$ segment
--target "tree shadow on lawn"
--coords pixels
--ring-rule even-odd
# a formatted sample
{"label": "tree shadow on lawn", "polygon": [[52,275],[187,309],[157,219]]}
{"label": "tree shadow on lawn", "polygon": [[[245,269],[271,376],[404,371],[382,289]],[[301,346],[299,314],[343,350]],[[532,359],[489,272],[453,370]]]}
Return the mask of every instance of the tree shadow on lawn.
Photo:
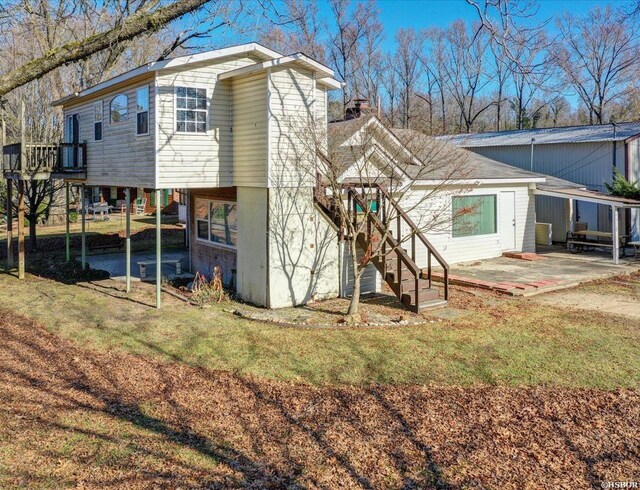
{"label": "tree shadow on lawn", "polygon": [[[0,401],[11,430],[35,432],[37,440],[48,442],[36,450],[39,471],[29,472],[28,468],[17,465],[9,469],[9,478],[35,485],[44,472],[62,458],[50,438],[59,433],[78,433],[113,446],[122,440],[121,432],[131,425],[143,431],[135,440],[135,459],[117,461],[101,469],[89,461],[79,462],[71,454],[66,464],[79,466],[68,475],[60,474],[57,483],[75,484],[79,475],[86,474],[89,483],[106,486],[129,483],[182,485],[195,476],[203,486],[251,486],[257,488],[292,488],[343,486],[372,489],[380,488],[381,482],[372,481],[368,462],[354,461],[352,451],[359,450],[337,434],[327,437],[314,421],[306,418],[305,406],[326,402],[315,389],[307,393],[294,388],[294,396],[275,384],[181,365],[164,364],[132,356],[85,351],[47,332],[32,321],[4,312],[5,321],[0,327],[0,385],[5,385]],[[415,470],[415,462],[403,461],[401,451],[386,463],[396,463],[393,487],[414,488],[450,488],[444,484],[428,485],[435,480],[431,476],[421,481],[407,475],[400,486],[398,479]],[[165,448],[166,444],[186,448],[216,463],[216,471],[212,472],[182,461]],[[80,415],[85,419],[102,420],[100,424],[89,428],[69,422]],[[338,407],[351,419],[357,415],[351,412],[348,397],[338,401]],[[153,460],[161,467],[172,467],[171,473],[156,470],[139,471]],[[358,441],[367,435],[355,424]],[[20,459],[20,450],[13,447],[13,451]],[[326,478],[338,478],[332,483]]]}
{"label": "tree shadow on lawn", "polygon": [[[5,481],[30,486],[51,483],[43,476],[55,470],[55,484],[106,486],[169,486],[227,488],[245,486],[256,488],[431,488],[450,489],[539,483],[552,476],[580,485],[625,478],[618,465],[631,469],[640,458],[640,441],[633,429],[640,413],[638,393],[630,390],[619,394],[589,390],[511,389],[495,387],[457,388],[388,387],[384,386],[321,388],[300,384],[273,382],[191,366],[150,342],[138,341],[177,362],[169,363],[132,355],[83,349],[44,330],[39,324],[3,311],[0,334],[0,442],[10,448],[13,460],[1,461],[9,453],[0,451],[0,464],[7,467]],[[88,458],[82,440],[65,453],[59,445],[71,433],[105,445]],[[133,446],[132,454],[112,460],[103,455],[125,443]],[[627,433],[625,444],[600,445],[605,439]],[[204,459],[184,458],[183,449]],[[595,437],[591,425],[598,421]]]}

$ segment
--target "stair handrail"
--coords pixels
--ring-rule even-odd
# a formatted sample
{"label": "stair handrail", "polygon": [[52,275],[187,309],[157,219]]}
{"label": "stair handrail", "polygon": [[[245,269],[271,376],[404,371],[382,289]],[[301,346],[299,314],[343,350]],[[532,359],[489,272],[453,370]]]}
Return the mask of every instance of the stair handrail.
{"label": "stair handrail", "polygon": [[[419,310],[419,283],[421,272],[422,272],[415,262],[406,252],[401,246],[401,243],[394,238],[388,231],[384,224],[378,217],[376,213],[367,213],[368,224],[373,224],[384,237],[384,243],[389,243],[392,249],[390,252],[384,252],[382,256],[383,264],[383,271],[386,276],[386,256],[390,253],[395,253],[397,257],[398,263],[397,277],[398,291],[397,295],[402,301],[402,270],[401,263],[404,263],[412,274],[415,282],[414,287],[414,306],[417,313]],[[363,210],[368,208],[365,201],[352,185],[347,185],[343,187],[347,190],[348,195],[353,199],[354,203],[359,205]],[[354,219],[357,220],[357,213]],[[354,240],[358,237],[353,237]]]}
{"label": "stair handrail", "polygon": [[[392,197],[385,187],[374,182],[371,186],[379,190],[394,208],[398,214],[412,230],[412,236],[417,236],[420,241],[424,244],[428,251],[428,256],[427,273],[430,286],[431,284],[431,254],[435,257],[437,261],[443,269],[444,298],[448,301],[449,293],[449,283],[448,279],[450,266],[442,256],[426,237],[413,221]],[[413,250],[415,250],[415,244],[413,244]]]}

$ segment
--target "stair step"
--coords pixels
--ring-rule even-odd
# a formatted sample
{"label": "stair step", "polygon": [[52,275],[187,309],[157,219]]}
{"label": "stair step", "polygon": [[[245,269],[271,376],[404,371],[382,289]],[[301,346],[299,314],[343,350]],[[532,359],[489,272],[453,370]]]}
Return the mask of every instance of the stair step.
{"label": "stair step", "polygon": [[422,302],[419,304],[418,311],[422,311],[428,309],[433,309],[443,307],[447,305],[448,303],[449,302],[443,299],[435,299],[430,301]]}
{"label": "stair step", "polygon": [[[418,296],[418,305],[431,301],[439,299],[439,294],[437,289],[430,288],[432,289],[423,289],[419,291]],[[401,302],[406,306],[414,306],[414,296],[413,292],[411,293],[403,293],[401,296]]]}
{"label": "stair step", "polygon": [[[402,272],[402,281],[403,283],[411,281],[412,282],[415,280],[412,272],[405,268]],[[396,279],[397,271],[388,271],[384,279],[389,283],[397,283]]]}
{"label": "stair step", "polygon": [[[409,281],[402,281],[401,285],[401,289],[402,293],[412,293],[415,289],[415,279],[413,278]],[[428,281],[420,279],[418,281],[418,289],[421,290],[429,289]]]}

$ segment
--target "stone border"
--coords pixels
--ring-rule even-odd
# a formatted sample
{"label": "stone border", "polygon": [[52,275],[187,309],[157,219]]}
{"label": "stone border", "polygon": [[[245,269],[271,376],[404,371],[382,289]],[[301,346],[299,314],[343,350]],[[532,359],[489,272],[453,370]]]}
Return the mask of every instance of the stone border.
{"label": "stone border", "polygon": [[418,326],[445,321],[442,318],[432,319],[423,318],[419,321],[406,321],[408,320],[392,321],[387,323],[383,322],[378,322],[356,323],[352,324],[348,323],[311,323],[291,321],[282,319],[265,318],[261,316],[255,315],[237,308],[231,309],[223,309],[224,312],[237,316],[244,319],[260,323],[266,323],[284,327],[311,328],[383,328],[413,326]]}

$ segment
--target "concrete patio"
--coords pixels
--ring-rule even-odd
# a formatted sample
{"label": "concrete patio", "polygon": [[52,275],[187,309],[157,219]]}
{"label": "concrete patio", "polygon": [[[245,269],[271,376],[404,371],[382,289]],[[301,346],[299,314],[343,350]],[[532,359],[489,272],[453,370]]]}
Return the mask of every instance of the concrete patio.
{"label": "concrete patio", "polygon": [[538,247],[538,253],[526,260],[504,257],[453,265],[450,270],[450,284],[488,289],[511,295],[530,295],[574,286],[584,282],[614,276],[620,274],[629,274],[640,270],[640,261],[632,261],[629,257],[621,259],[618,265],[613,264],[609,253],[590,252],[571,254],[563,246],[550,246],[548,247]]}
{"label": "concrete patio", "polygon": [[[93,255],[87,256],[87,261],[92,269],[98,269],[108,271],[112,279],[125,281],[125,253],[109,253],[107,254]],[[179,278],[190,278],[194,275],[183,270],[189,268],[188,251],[184,250],[172,250],[162,254],[163,260],[181,260],[181,263],[183,271],[181,275],[176,275],[176,267],[172,264],[162,264],[162,276],[170,279]],[[134,281],[141,281],[140,274],[140,268],[137,262],[146,261],[155,263],[155,251],[131,252],[131,279]],[[155,266],[152,267],[147,267],[147,272],[145,281],[155,282]]]}

